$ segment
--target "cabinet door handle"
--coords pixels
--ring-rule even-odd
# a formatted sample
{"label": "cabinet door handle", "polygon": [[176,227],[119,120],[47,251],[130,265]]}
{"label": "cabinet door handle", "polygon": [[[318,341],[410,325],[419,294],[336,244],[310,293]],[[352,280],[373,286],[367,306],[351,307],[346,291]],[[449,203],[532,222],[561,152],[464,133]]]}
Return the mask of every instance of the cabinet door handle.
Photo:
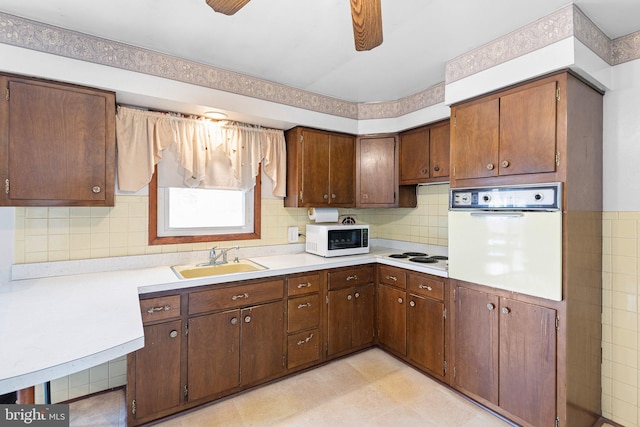
{"label": "cabinet door handle", "polygon": [[398,278],[397,280],[397,277],[388,275],[386,277],[387,280],[393,280],[391,281],[397,282]]}
{"label": "cabinet door handle", "polygon": [[333,198],[331,199],[336,199],[337,195],[336,197],[336,194],[332,193],[331,197]]}
{"label": "cabinet door handle", "polygon": [[171,339],[172,338],[175,338],[179,335],[178,334],[177,330],[172,330],[169,335]]}
{"label": "cabinet door handle", "polygon": [[352,295],[348,295],[347,298],[348,301],[351,301],[352,299]]}
{"label": "cabinet door handle", "polygon": [[238,323],[238,319],[235,317],[234,317],[230,320],[230,324],[232,325],[236,325]]}
{"label": "cabinet door handle", "polygon": [[354,295],[355,298],[359,298],[360,295],[359,292],[356,292]]}
{"label": "cabinet door handle", "polygon": [[298,346],[302,345],[306,343],[310,342],[313,337],[314,334],[312,332],[308,337],[303,340],[299,340],[297,343]]}
{"label": "cabinet door handle", "polygon": [[431,291],[434,289],[431,286],[425,285],[420,284],[419,287],[419,289],[425,289],[429,291]]}
{"label": "cabinet door handle", "polygon": [[313,285],[309,282],[305,283],[301,283],[297,285],[298,290],[299,289],[312,287],[311,286]]}
{"label": "cabinet door handle", "polygon": [[99,186],[96,186],[92,187],[92,192],[96,194],[100,193],[101,191],[101,187]]}
{"label": "cabinet door handle", "polygon": [[503,307],[501,310],[503,314],[509,314],[511,310],[507,307]]}
{"label": "cabinet door handle", "polygon": [[246,317],[245,315],[244,322],[246,323],[250,323],[251,321],[251,316],[247,315]]}
{"label": "cabinet door handle", "polygon": [[167,305],[155,307],[152,307],[147,310],[147,313],[151,315],[152,314],[156,312],[163,311],[169,311],[171,308],[171,306],[167,304]]}
{"label": "cabinet door handle", "polygon": [[495,164],[490,163],[488,164],[487,164],[486,168],[489,170],[493,170],[495,166],[493,165]]}
{"label": "cabinet door handle", "polygon": [[403,303],[403,299],[402,298],[398,298],[397,300],[399,304],[402,304]]}
{"label": "cabinet door handle", "polygon": [[494,310],[495,306],[493,303],[488,303],[487,305],[487,309],[491,311],[492,310]]}
{"label": "cabinet door handle", "polygon": [[309,302],[304,304],[300,304],[296,307],[299,309],[306,308],[310,308],[312,304],[310,303],[312,302]]}
{"label": "cabinet door handle", "polygon": [[352,275],[354,276],[349,276],[345,279],[348,281],[354,280],[358,280],[358,276],[356,275]]}
{"label": "cabinet door handle", "polygon": [[416,305],[417,304],[413,301],[410,301],[410,305],[411,307],[415,307]]}
{"label": "cabinet door handle", "polygon": [[248,298],[249,296],[248,292],[243,294],[235,295],[231,297],[232,301],[235,301],[239,299]]}
{"label": "cabinet door handle", "polygon": [[328,194],[324,194],[323,197],[326,201],[328,198]]}
{"label": "cabinet door handle", "polygon": [[502,163],[502,167],[506,168],[510,166],[510,162],[506,160],[505,159]]}

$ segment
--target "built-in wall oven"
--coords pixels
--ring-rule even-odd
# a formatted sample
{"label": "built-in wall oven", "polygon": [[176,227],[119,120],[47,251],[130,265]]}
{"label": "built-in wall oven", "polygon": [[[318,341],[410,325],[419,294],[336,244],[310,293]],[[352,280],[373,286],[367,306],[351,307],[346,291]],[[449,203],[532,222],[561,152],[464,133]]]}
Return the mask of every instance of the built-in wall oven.
{"label": "built-in wall oven", "polygon": [[562,300],[562,183],[528,185],[450,189],[449,230],[449,277],[475,283],[558,301]]}

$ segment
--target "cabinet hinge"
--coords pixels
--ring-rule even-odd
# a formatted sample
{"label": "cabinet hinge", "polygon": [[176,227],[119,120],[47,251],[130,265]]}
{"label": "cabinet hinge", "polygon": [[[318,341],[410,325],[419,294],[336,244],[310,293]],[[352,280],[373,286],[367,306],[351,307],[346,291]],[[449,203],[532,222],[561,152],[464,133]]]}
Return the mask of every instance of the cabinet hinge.
{"label": "cabinet hinge", "polygon": [[329,296],[327,296],[329,295],[325,296],[326,303],[328,306],[329,302]]}
{"label": "cabinet hinge", "polygon": [[184,385],[184,390],[183,392],[184,396],[184,400],[185,402],[188,401],[188,385]]}
{"label": "cabinet hinge", "polygon": [[453,372],[453,377],[455,380],[456,376],[456,368],[454,365]]}
{"label": "cabinet hinge", "polygon": [[456,174],[456,168],[454,164],[453,166],[453,176],[457,175]]}
{"label": "cabinet hinge", "polygon": [[444,361],[443,362],[443,375],[446,375],[447,369],[447,364],[446,360]]}
{"label": "cabinet hinge", "polygon": [[443,318],[446,319],[447,317],[447,310],[448,309],[444,308],[443,313]]}
{"label": "cabinet hinge", "polygon": [[283,353],[282,358],[282,366],[284,369],[285,365],[285,356]]}
{"label": "cabinet hinge", "polygon": [[10,182],[8,178],[5,181],[5,193],[8,194],[9,194],[10,190]]}
{"label": "cabinet hinge", "polygon": [[560,426],[560,422],[559,417],[556,417],[555,422],[555,427],[559,427]]}
{"label": "cabinet hinge", "polygon": [[303,143],[304,139],[304,135],[302,133],[300,136],[300,143]]}
{"label": "cabinet hinge", "polygon": [[454,287],[453,292],[453,298],[455,302],[456,300],[456,290]]}
{"label": "cabinet hinge", "polygon": [[555,158],[556,167],[557,166],[559,166],[560,162],[560,154],[561,153],[557,152]]}
{"label": "cabinet hinge", "polygon": [[396,202],[396,198],[397,196],[396,192],[394,192],[394,204]]}
{"label": "cabinet hinge", "polygon": [[457,116],[454,115],[453,120],[453,126],[455,127],[457,123]]}
{"label": "cabinet hinge", "polygon": [[556,88],[556,100],[559,101],[560,101],[560,89],[558,88]]}
{"label": "cabinet hinge", "polygon": [[303,199],[303,193],[304,192],[300,191],[299,196],[301,203]]}
{"label": "cabinet hinge", "polygon": [[185,336],[188,336],[189,330],[189,326],[187,325],[189,324],[185,325]]}
{"label": "cabinet hinge", "polygon": [[555,322],[555,326],[556,330],[559,330],[560,324],[560,322],[559,317],[556,317]]}
{"label": "cabinet hinge", "polygon": [[133,399],[131,405],[131,411],[133,415],[135,415],[137,411],[136,401],[137,400]]}
{"label": "cabinet hinge", "polygon": [[5,100],[8,101],[10,100],[10,92],[8,86],[5,91]]}

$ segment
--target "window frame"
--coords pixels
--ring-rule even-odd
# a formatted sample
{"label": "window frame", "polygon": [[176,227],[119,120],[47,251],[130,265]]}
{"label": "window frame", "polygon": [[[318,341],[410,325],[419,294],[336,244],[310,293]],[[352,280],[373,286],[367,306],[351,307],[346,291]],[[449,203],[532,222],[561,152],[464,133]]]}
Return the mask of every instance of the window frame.
{"label": "window frame", "polygon": [[148,224],[148,245],[178,244],[241,240],[256,240],[261,238],[261,165],[259,168],[254,189],[253,206],[253,214],[254,228],[253,232],[249,233],[219,234],[186,236],[158,236],[157,229],[158,213],[158,189],[157,166],[156,166],[149,185]]}

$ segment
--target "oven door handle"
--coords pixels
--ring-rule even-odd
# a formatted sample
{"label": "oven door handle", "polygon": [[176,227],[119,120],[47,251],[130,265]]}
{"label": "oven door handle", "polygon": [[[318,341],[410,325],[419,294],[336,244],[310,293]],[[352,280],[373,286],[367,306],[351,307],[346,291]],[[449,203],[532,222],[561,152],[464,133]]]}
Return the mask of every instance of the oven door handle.
{"label": "oven door handle", "polygon": [[473,217],[503,217],[512,218],[523,217],[525,213],[519,212],[472,212],[469,214]]}

